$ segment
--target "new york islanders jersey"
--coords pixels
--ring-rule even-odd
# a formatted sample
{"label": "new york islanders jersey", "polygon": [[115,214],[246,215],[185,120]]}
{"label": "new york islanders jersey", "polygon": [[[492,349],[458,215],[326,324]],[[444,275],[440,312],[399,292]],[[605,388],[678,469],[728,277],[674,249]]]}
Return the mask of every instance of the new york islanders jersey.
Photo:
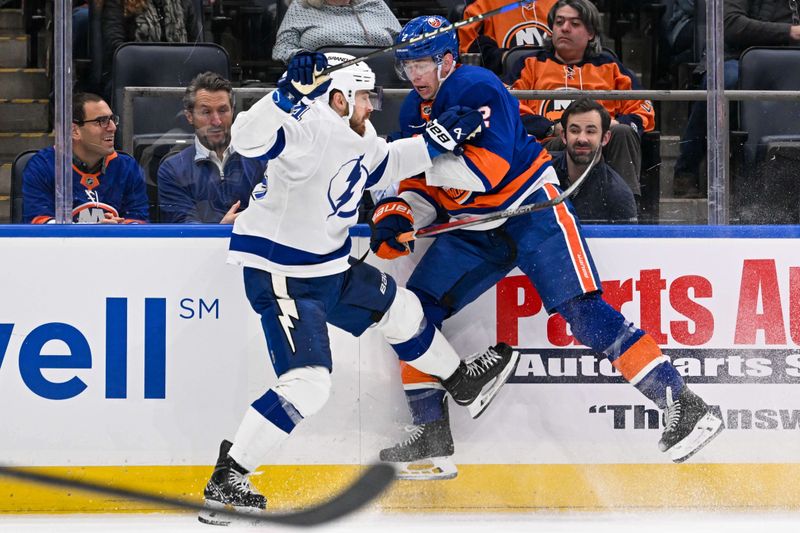
{"label": "new york islanders jersey", "polygon": [[249,111],[240,113],[232,127],[232,143],[236,151],[246,157],[256,157],[266,154],[269,159],[265,183],[254,190],[249,206],[235,221],[229,249],[229,262],[287,276],[304,278],[331,275],[347,270],[351,245],[349,229],[357,223],[358,209],[365,188],[385,188],[404,177],[417,174],[430,167],[431,161],[423,138],[403,140],[389,144],[377,136],[371,123],[367,120],[365,136],[358,135],[323,99],[297,105],[289,115],[275,104],[271,93],[256,103]]}
{"label": "new york islanders jersey", "polygon": [[[572,90],[629,90],[642,88],[635,75],[616,59],[606,52],[602,52],[598,56],[568,65],[557,59],[553,51],[542,49],[526,57],[514,66],[511,75],[514,81],[511,89],[526,90],[562,90],[566,92],[563,99],[541,100],[521,100],[537,114],[545,118],[547,125],[560,119],[564,109],[572,102],[567,93]],[[654,109],[650,100],[606,100],[600,102],[609,112],[612,118],[623,124],[635,125],[640,133],[653,130],[655,125]]]}
{"label": "new york islanders jersey", "polygon": [[[444,111],[454,106],[464,106],[480,110],[484,119],[482,134],[477,139],[466,144],[464,154],[460,156],[449,153],[436,158],[431,169],[422,177],[404,180],[400,187],[401,196],[413,206],[416,228],[428,225],[443,211],[452,218],[493,212],[517,206],[545,182],[559,183],[550,163],[550,156],[534,138],[528,135],[521,121],[518,102],[491,71],[480,67],[461,65],[442,82],[434,101],[423,101],[416,91],[411,91],[404,101],[400,113],[401,134],[406,137],[420,134],[429,120],[437,118]],[[469,229],[482,230],[501,225],[503,220],[487,225],[476,226]]]}
{"label": "new york islanders jersey", "polygon": [[[74,162],[72,166],[73,223],[98,223],[104,220],[106,213],[123,218],[125,223],[139,223],[147,221],[149,206],[142,169],[132,157],[123,153],[114,152],[105,157],[99,170],[92,172],[79,168]],[[27,164],[23,174],[23,220],[30,223],[41,224],[53,221],[55,216],[55,151],[53,147],[48,147],[36,153]]]}
{"label": "new york islanders jersey", "polygon": [[[496,47],[508,49],[513,47],[530,45],[543,46],[545,38],[552,34],[547,24],[547,14],[557,0],[538,0],[530,4],[520,6],[482,21],[464,26],[458,29],[459,47],[461,53],[474,52],[480,52],[480,43],[476,42],[480,36],[490,39]],[[463,20],[508,5],[508,0],[476,0],[465,8]]]}

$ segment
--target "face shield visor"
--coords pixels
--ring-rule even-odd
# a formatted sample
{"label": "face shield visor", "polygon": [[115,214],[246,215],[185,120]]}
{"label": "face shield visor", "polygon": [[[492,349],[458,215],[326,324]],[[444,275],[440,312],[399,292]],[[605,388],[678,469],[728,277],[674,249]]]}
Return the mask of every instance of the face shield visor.
{"label": "face shield visor", "polygon": [[402,60],[397,60],[395,64],[396,71],[401,80],[410,81],[415,78],[421,76],[425,76],[435,71],[439,64],[431,57],[426,57],[426,58]]}
{"label": "face shield visor", "polygon": [[380,86],[375,86],[373,90],[369,91],[369,99],[372,107],[374,111],[382,111],[383,93],[383,88]]}

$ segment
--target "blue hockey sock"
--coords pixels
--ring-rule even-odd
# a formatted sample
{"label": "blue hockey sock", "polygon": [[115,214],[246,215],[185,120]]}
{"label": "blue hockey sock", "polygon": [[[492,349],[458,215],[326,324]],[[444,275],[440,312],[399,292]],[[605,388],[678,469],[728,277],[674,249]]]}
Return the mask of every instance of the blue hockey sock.
{"label": "blue hockey sock", "polygon": [[623,315],[614,309],[596,293],[573,299],[559,306],[557,310],[571,326],[573,335],[581,342],[599,353],[604,354],[618,371],[643,394],[662,409],[666,408],[666,389],[670,387],[673,397],[678,396],[684,385],[683,379],[650,335],[626,321]]}
{"label": "blue hockey sock", "polygon": [[425,389],[406,390],[405,393],[412,416],[413,424],[418,425],[429,423],[444,418],[443,406],[445,391],[437,388],[423,388]]}

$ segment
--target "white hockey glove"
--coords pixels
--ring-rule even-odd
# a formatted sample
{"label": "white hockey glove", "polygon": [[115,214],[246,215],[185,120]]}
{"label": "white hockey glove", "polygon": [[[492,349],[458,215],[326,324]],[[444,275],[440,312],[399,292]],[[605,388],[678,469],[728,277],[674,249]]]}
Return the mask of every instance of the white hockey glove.
{"label": "white hockey glove", "polygon": [[483,119],[481,112],[464,106],[453,106],[434,119],[429,122],[423,134],[431,158],[449,152],[459,155],[463,153],[462,145],[480,135],[482,129]]}

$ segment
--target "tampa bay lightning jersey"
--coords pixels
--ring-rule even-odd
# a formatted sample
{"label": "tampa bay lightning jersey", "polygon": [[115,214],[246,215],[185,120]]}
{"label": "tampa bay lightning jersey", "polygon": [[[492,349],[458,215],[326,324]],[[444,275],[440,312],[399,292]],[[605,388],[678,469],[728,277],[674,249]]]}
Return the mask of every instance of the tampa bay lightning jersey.
{"label": "tampa bay lightning jersey", "polygon": [[389,144],[377,136],[372,124],[367,120],[365,134],[361,136],[321,98],[310,103],[305,100],[288,114],[280,109],[269,94],[256,103],[249,111],[240,113],[232,126],[232,145],[237,152],[247,157],[266,155],[269,159],[264,184],[255,188],[249,205],[235,221],[229,248],[229,262],[292,277],[317,277],[343,272],[349,267],[348,260],[351,245],[349,229],[357,223],[358,207],[365,188],[383,189],[405,177],[417,174],[430,167],[431,160],[422,138],[407,139]]}
{"label": "tampa bay lightning jersey", "polygon": [[[400,112],[401,136],[406,137],[421,134],[427,121],[434,119],[450,108],[456,106],[464,106],[482,111],[484,122],[481,135],[464,146],[464,155],[446,154],[436,158],[432,167],[422,177],[403,181],[400,188],[401,196],[413,206],[416,227],[421,227],[431,223],[442,208],[452,218],[493,212],[515,207],[546,182],[558,184],[557,177],[550,164],[550,156],[534,138],[528,135],[521,121],[518,101],[492,72],[480,67],[461,65],[442,82],[434,101],[425,101],[414,90],[406,97]],[[502,224],[502,220],[489,225],[483,224],[470,229],[483,230]]]}

